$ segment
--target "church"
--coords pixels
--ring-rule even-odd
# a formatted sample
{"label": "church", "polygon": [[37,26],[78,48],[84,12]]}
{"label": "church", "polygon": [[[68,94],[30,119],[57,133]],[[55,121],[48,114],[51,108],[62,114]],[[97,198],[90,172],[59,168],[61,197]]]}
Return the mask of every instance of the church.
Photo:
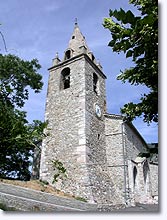
{"label": "church", "polygon": [[106,96],[105,85],[106,77],[103,72],[102,67],[89,48],[83,35],[76,21],[75,26],[62,60],[56,55],[49,70],[49,76],[45,116],[48,125],[45,131],[46,136],[43,140],[42,144],[40,166],[40,180],[46,181],[57,189],[75,196],[85,199],[88,203],[107,204],[113,205],[122,204],[129,206],[138,203],[152,203],[158,195],[158,164],[150,163],[149,159],[140,155],[148,152],[148,146],[133,124],[124,121],[121,115],[108,114],[106,110]]}

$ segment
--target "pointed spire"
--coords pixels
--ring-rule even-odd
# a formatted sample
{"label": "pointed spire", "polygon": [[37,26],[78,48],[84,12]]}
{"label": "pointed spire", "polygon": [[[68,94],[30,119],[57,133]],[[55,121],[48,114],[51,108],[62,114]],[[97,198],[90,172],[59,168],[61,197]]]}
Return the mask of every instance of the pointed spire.
{"label": "pointed spire", "polygon": [[[66,60],[81,54],[87,54],[92,61],[97,65],[96,59],[95,58],[93,54],[90,50],[88,46],[87,45],[86,40],[81,31],[80,30],[78,23],[78,19],[76,17],[75,20],[75,24],[73,32],[71,36],[71,38],[69,42],[68,47],[65,51],[64,58],[63,60]],[[101,66],[102,65],[99,65],[99,69]]]}
{"label": "pointed spire", "polygon": [[84,53],[88,53],[90,51],[87,45],[85,38],[81,32],[79,27],[78,25],[78,21],[76,17],[75,20],[75,24],[73,32],[71,38],[69,42],[68,47],[66,51],[71,49],[73,56],[75,56],[84,52]]}

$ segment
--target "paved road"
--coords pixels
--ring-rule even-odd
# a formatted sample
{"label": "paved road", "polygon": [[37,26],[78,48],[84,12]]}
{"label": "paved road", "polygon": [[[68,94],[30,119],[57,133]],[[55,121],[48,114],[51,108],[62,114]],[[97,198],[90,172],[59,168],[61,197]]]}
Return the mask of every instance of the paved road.
{"label": "paved road", "polygon": [[160,211],[159,208],[158,204],[138,204],[134,207],[128,207],[124,209],[119,209],[118,212],[158,212]]}

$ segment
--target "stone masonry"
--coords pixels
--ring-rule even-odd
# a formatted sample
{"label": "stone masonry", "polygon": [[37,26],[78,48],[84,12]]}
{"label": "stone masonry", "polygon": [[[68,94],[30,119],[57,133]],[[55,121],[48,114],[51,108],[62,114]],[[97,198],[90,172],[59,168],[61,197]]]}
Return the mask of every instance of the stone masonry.
{"label": "stone masonry", "polygon": [[[57,55],[53,60],[53,64],[49,71],[49,78],[45,116],[45,120],[48,121],[48,126],[45,132],[48,135],[43,139],[42,147],[40,169],[40,179],[48,182],[60,190],[86,199],[89,203],[108,204],[114,205],[117,204],[123,204],[130,205],[141,199],[145,201],[151,198],[151,190],[149,165],[146,159],[139,161],[137,160],[139,152],[147,152],[147,146],[145,142],[134,126],[123,121],[122,117],[106,113],[105,75],[102,71],[102,67],[96,60],[93,54],[88,47],[85,39],[76,23],[62,62]],[[66,175],[60,175],[58,179],[53,183],[54,177],[57,171],[53,165],[53,161],[57,161],[61,162],[66,170]]]}

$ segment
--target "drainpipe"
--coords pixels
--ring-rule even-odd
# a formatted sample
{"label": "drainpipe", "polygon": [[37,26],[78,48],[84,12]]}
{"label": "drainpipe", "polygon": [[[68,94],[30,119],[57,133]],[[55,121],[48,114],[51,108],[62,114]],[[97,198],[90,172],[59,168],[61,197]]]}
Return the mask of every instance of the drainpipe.
{"label": "drainpipe", "polygon": [[127,195],[126,184],[127,184],[126,179],[126,166],[125,151],[125,145],[124,130],[124,122],[122,122],[121,125],[122,139],[122,144],[123,156],[123,160],[124,174],[124,194],[125,204],[128,205],[127,199]]}

